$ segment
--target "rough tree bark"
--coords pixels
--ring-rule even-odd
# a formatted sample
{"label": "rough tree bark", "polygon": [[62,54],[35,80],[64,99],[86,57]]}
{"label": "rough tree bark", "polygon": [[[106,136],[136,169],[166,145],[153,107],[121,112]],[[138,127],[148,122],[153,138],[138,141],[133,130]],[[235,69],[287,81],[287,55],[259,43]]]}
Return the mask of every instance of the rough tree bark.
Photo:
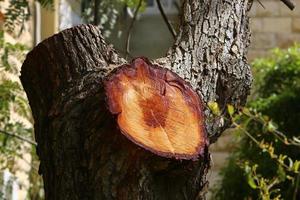
{"label": "rough tree bark", "polygon": [[[114,50],[111,46],[105,43],[98,29],[90,25],[82,25],[61,32],[42,42],[29,53],[22,67],[21,80],[29,99],[35,123],[35,136],[38,144],[37,153],[41,161],[40,172],[44,179],[46,199],[134,199],[157,199],[161,200],[166,199],[205,199],[205,195],[207,184],[206,176],[210,165],[210,157],[207,146],[198,160],[178,160],[157,155],[150,152],[136,145],[121,134],[114,118],[107,109],[103,85],[103,81],[113,69],[122,64],[127,63]],[[153,61],[176,73],[192,85],[204,102],[217,101],[222,108],[228,103],[237,107],[244,104],[251,85],[251,73],[246,57],[247,49],[250,39],[248,12],[252,4],[252,0],[185,0],[181,20],[181,27],[174,46],[169,51],[166,57]],[[227,125],[221,117],[213,117],[208,108],[204,108],[206,129],[211,143],[215,141]]]}

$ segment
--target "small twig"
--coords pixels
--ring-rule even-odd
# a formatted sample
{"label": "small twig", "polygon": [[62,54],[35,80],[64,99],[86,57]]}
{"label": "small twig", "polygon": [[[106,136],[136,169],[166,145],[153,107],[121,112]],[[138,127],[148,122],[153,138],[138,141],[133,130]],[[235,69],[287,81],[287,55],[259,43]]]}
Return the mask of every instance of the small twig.
{"label": "small twig", "polygon": [[[289,139],[281,132],[277,130],[273,130],[275,131],[271,131],[272,134],[283,143],[286,145],[288,145],[300,147],[300,144],[298,143],[296,143]],[[255,117],[251,115],[248,115],[247,113],[241,112],[252,120],[261,124],[261,125],[265,125],[263,124],[265,123],[263,119],[260,119]]]}
{"label": "small twig", "polygon": [[260,0],[257,0],[260,5],[265,9],[265,7]]}
{"label": "small twig", "polygon": [[94,8],[93,12],[94,10],[94,15],[93,24],[97,26],[98,26],[100,21],[99,12],[100,0],[94,0],[94,5],[95,3]]}
{"label": "small twig", "polygon": [[296,7],[295,6],[290,0],[280,0],[291,10],[292,10]]}
{"label": "small twig", "polygon": [[169,21],[165,13],[161,4],[160,0],[156,0],[159,10],[168,28],[174,39],[176,38],[176,33],[173,27]]}
{"label": "small twig", "polygon": [[298,143],[296,143],[291,140],[285,136],[282,132],[276,130],[275,129],[273,133],[272,131],[273,135],[274,135],[281,141],[286,145],[288,145],[300,147],[300,144]]}
{"label": "small twig", "polygon": [[131,21],[130,25],[128,29],[127,35],[126,46],[126,53],[127,55],[125,56],[129,55],[130,51],[130,45],[131,33],[134,23],[135,23],[138,12],[142,4],[142,0],[140,0],[138,4],[134,13],[133,19]]}
{"label": "small twig", "polygon": [[8,132],[1,129],[0,128],[0,133],[2,133],[8,136],[13,137],[28,143],[35,146],[37,145],[37,143],[31,140],[21,136],[11,133]]}
{"label": "small twig", "polygon": [[[237,128],[241,130],[256,144],[260,149],[264,150],[266,148],[261,147],[260,142],[257,140],[256,140],[254,136],[252,136],[250,132],[249,133],[246,129],[240,128],[242,127],[238,124],[234,122],[233,121],[233,125]],[[285,164],[279,161],[278,159],[274,158],[272,156],[270,157],[274,160],[280,165],[288,170],[289,170],[289,167]]]}
{"label": "small twig", "polygon": [[296,180],[295,189],[293,195],[293,200],[296,200],[297,199],[298,189],[300,178],[300,172],[297,176]]}

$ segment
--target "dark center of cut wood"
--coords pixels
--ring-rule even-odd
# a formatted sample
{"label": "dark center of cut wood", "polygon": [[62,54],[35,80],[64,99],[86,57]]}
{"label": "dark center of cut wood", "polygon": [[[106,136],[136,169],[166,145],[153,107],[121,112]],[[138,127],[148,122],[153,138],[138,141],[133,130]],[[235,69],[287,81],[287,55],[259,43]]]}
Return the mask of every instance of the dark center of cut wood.
{"label": "dark center of cut wood", "polygon": [[143,119],[147,125],[154,128],[161,127],[165,127],[166,117],[167,119],[168,109],[169,107],[167,98],[164,98],[164,97],[157,94],[155,94],[150,98],[146,99],[142,99],[140,102],[140,107],[142,108],[143,116],[144,116]]}

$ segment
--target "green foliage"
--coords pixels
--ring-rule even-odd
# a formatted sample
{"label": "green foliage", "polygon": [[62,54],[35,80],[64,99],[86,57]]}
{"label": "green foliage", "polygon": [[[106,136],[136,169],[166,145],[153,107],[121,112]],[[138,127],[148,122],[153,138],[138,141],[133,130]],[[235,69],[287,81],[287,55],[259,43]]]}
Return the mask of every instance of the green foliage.
{"label": "green foliage", "polygon": [[208,102],[208,106],[212,113],[213,114],[217,116],[220,116],[221,115],[221,111],[218,104],[216,103],[218,102]]}
{"label": "green foliage", "polygon": [[233,115],[232,107],[228,111],[236,128],[236,134],[239,135],[238,139],[239,145],[230,157],[227,164],[221,171],[222,179],[218,185],[213,190],[213,199],[261,199],[265,200],[274,199],[300,199],[299,173],[300,159],[300,143],[299,139],[300,133],[300,61],[300,47],[297,45],[287,50],[274,49],[273,56],[268,58],[256,60],[253,64],[255,79],[253,95],[251,100],[248,105],[249,109],[245,108],[237,115]]}
{"label": "green foliage", "polygon": [[20,83],[18,81],[8,77],[18,73],[17,66],[9,59],[12,57],[24,57],[24,52],[26,48],[22,45],[18,44],[13,45],[4,41],[3,31],[0,35],[0,42],[1,46],[0,50],[1,54],[0,71],[2,72],[0,75],[0,140],[0,169],[8,168],[13,171],[15,159],[17,157],[21,157],[23,151],[22,144],[23,143],[8,135],[2,133],[4,132],[13,133],[27,137],[32,137],[32,128],[29,126],[25,126],[22,121],[13,120],[12,113],[14,113],[23,118],[29,120],[31,120],[30,110],[23,90]]}
{"label": "green foliage", "polygon": [[120,0],[120,2],[131,8],[136,8],[136,7],[139,3],[140,0]]}
{"label": "green foliage", "polygon": [[22,32],[25,23],[24,22],[28,20],[30,15],[29,8],[29,4],[27,0],[10,0],[8,8],[6,10],[5,17],[6,15],[5,22],[5,26],[6,26],[8,30],[12,32],[14,30],[16,25],[20,25],[21,27],[20,33],[21,32]]}
{"label": "green foliage", "polygon": [[[12,0],[8,2],[8,7],[5,11],[5,30],[0,32],[0,113],[0,177],[2,177],[2,172],[6,169],[8,169],[10,173],[14,174],[18,171],[20,166],[19,161],[22,160],[25,165],[29,165],[31,169],[29,173],[29,177],[35,184],[30,185],[28,196],[34,196],[34,199],[41,199],[42,193],[38,191],[42,189],[41,185],[42,185],[41,177],[37,173],[38,160],[35,155],[35,146],[27,142],[33,140],[33,136],[32,119],[30,110],[26,96],[18,78],[20,67],[20,65],[23,61],[28,48],[19,43],[12,44],[6,41],[4,37],[4,31],[11,32],[19,34],[24,30],[24,24],[28,19],[30,14],[28,1],[18,0]],[[10,199],[10,193],[11,185],[6,185],[8,193],[0,194],[0,199]],[[52,0],[41,0],[42,5],[47,6],[50,8]],[[32,155],[32,159],[29,161],[24,158],[24,154],[29,153]],[[4,183],[0,180],[0,184]]]}
{"label": "green foliage", "polygon": [[[25,22],[29,19],[31,13],[30,8],[29,1],[27,0],[9,0],[8,6],[4,12],[5,16],[5,27],[7,31],[12,32],[16,31],[16,30],[18,26],[18,33],[21,34],[24,29]],[[53,3],[53,0],[37,0],[42,6],[50,8]]]}
{"label": "green foliage", "polygon": [[279,189],[273,189],[276,184],[278,184],[279,180],[277,177],[270,179],[265,178],[259,174],[257,174],[257,169],[258,165],[256,164],[250,166],[248,162],[245,162],[243,167],[245,172],[245,175],[247,178],[248,185],[253,189],[257,189],[258,190],[260,194],[259,193],[260,198],[264,200],[268,200],[272,199],[277,200],[281,199],[281,195],[277,193],[281,192],[280,191]]}
{"label": "green foliage", "polygon": [[296,46],[285,51],[277,49],[274,51],[274,55],[270,58],[256,61],[254,64],[255,73],[259,75],[255,85],[257,89],[255,95],[257,96],[257,100],[251,102],[250,106],[269,116],[279,125],[279,129],[285,132],[290,136],[299,135],[300,130],[299,126],[300,112],[300,62],[300,46]]}
{"label": "green foliage", "polygon": [[[101,28],[102,32],[105,38],[109,37],[112,31],[115,27],[119,18],[128,16],[127,15],[126,8],[131,8],[129,9],[135,10],[136,8],[139,4],[140,0],[103,0],[99,1],[91,0],[83,0],[82,3],[82,15],[86,23],[91,23],[97,25]],[[146,2],[143,0],[141,0],[142,2],[141,6],[139,10],[141,12],[145,10],[146,6]],[[98,22],[95,19],[95,12],[97,12],[99,17]],[[98,4],[98,6],[95,5]]]}

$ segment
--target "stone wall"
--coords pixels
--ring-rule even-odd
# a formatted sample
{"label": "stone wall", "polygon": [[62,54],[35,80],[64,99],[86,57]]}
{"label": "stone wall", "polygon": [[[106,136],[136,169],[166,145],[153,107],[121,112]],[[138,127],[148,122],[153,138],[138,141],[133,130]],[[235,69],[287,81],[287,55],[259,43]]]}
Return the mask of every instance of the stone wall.
{"label": "stone wall", "polygon": [[[215,144],[213,144],[210,148],[212,160],[211,166],[211,170],[208,175],[209,185],[210,189],[214,187],[221,180],[220,171],[225,164],[226,166],[226,162],[230,154],[237,144],[236,140],[233,136],[233,133],[228,129],[229,130],[225,131]],[[209,191],[207,196],[209,200],[211,199],[211,191]]]}
{"label": "stone wall", "polygon": [[297,7],[292,11],[286,6],[278,0],[261,0],[261,1],[265,8],[260,5],[258,1],[254,1],[250,16],[252,18],[250,19],[252,34],[252,41],[249,52],[248,57],[250,61],[258,57],[262,57],[267,55],[270,49],[277,47],[284,48],[291,46],[295,42],[300,42],[300,0],[292,0]]}

